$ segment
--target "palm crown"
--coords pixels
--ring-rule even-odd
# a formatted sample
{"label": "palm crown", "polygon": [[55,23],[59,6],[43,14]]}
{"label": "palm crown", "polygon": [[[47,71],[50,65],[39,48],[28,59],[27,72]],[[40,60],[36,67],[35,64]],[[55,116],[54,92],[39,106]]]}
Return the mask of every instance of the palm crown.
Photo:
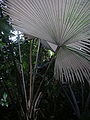
{"label": "palm crown", "polygon": [[32,35],[41,39],[46,42],[53,47],[53,44],[59,47],[59,49],[56,57],[54,75],[55,73],[55,78],[60,80],[63,82],[68,81],[75,82],[75,80],[85,81],[84,80],[85,77],[88,81],[90,78],[90,70],[89,55],[90,47],[89,49],[90,42],[89,37],[90,39],[90,0],[12,0],[7,0],[5,4],[8,8],[5,8],[5,13],[9,15],[12,19],[12,23],[14,27],[25,33]]}

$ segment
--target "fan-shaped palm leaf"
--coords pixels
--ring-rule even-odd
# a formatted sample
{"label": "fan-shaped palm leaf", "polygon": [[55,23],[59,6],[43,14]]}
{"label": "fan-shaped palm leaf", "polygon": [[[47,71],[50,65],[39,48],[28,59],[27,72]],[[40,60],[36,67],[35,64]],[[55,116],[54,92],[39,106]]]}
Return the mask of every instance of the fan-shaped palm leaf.
{"label": "fan-shaped palm leaf", "polygon": [[90,0],[12,0],[7,0],[6,5],[8,6],[6,10],[5,10],[8,15],[12,18],[12,24],[17,28],[25,33],[29,34],[52,43],[60,47],[60,51],[59,49],[56,59],[55,68],[55,74],[56,78],[61,80],[64,81],[73,81],[78,80],[83,81],[84,77],[89,80],[90,78],[89,71],[90,73],[90,63],[80,56],[73,51],[68,48],[72,48],[79,52],[80,53],[85,53],[89,52],[90,48],[88,46],[90,42],[88,39],[90,31],[89,32],[90,26]]}

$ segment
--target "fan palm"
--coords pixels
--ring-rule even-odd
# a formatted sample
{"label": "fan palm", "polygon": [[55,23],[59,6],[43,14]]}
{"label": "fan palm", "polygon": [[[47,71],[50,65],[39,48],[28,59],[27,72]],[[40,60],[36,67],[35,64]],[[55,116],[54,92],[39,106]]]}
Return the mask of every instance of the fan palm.
{"label": "fan palm", "polygon": [[55,73],[55,79],[59,80],[63,82],[67,82],[72,81],[70,82],[80,81],[84,81],[84,77],[85,78],[89,81],[90,77],[90,66],[89,59],[90,47],[89,49],[90,41],[89,39],[90,35],[90,0],[12,0],[7,0],[5,4],[8,8],[5,8],[5,13],[9,15],[11,17],[13,26],[17,29],[27,34],[29,34],[38,38],[42,39],[42,41],[46,41],[54,51],[56,50],[57,52],[55,64],[54,75]]}

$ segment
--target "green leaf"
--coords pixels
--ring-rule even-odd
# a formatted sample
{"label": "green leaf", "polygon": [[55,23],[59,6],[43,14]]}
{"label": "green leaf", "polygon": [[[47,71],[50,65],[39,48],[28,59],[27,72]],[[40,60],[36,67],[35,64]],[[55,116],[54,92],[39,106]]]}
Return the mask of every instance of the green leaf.
{"label": "green leaf", "polygon": [[7,93],[4,93],[3,95],[3,99],[6,100],[7,98]]}

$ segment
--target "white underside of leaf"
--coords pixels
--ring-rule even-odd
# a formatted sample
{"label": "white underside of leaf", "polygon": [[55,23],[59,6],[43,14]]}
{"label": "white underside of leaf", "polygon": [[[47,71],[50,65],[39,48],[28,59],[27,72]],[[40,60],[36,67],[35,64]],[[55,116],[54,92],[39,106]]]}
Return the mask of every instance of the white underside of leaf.
{"label": "white underside of leaf", "polygon": [[68,82],[72,81],[70,82],[80,81],[84,81],[85,79],[88,80],[90,79],[90,64],[89,62],[85,60],[86,59],[79,56],[79,55],[72,51],[67,49],[68,48],[61,48],[58,52],[55,63],[55,70],[54,68],[55,79],[59,80],[58,79],[62,81],[60,82]]}
{"label": "white underside of leaf", "polygon": [[79,40],[80,36],[79,35],[83,33],[85,34],[84,39],[87,38],[87,31],[89,31],[90,25],[90,1],[88,0],[8,0],[6,5],[10,7],[6,9],[6,13],[8,13],[12,19],[12,23],[14,24],[16,28],[26,33],[42,39],[58,45],[62,45],[65,41],[67,45],[68,44],[69,44]]}

